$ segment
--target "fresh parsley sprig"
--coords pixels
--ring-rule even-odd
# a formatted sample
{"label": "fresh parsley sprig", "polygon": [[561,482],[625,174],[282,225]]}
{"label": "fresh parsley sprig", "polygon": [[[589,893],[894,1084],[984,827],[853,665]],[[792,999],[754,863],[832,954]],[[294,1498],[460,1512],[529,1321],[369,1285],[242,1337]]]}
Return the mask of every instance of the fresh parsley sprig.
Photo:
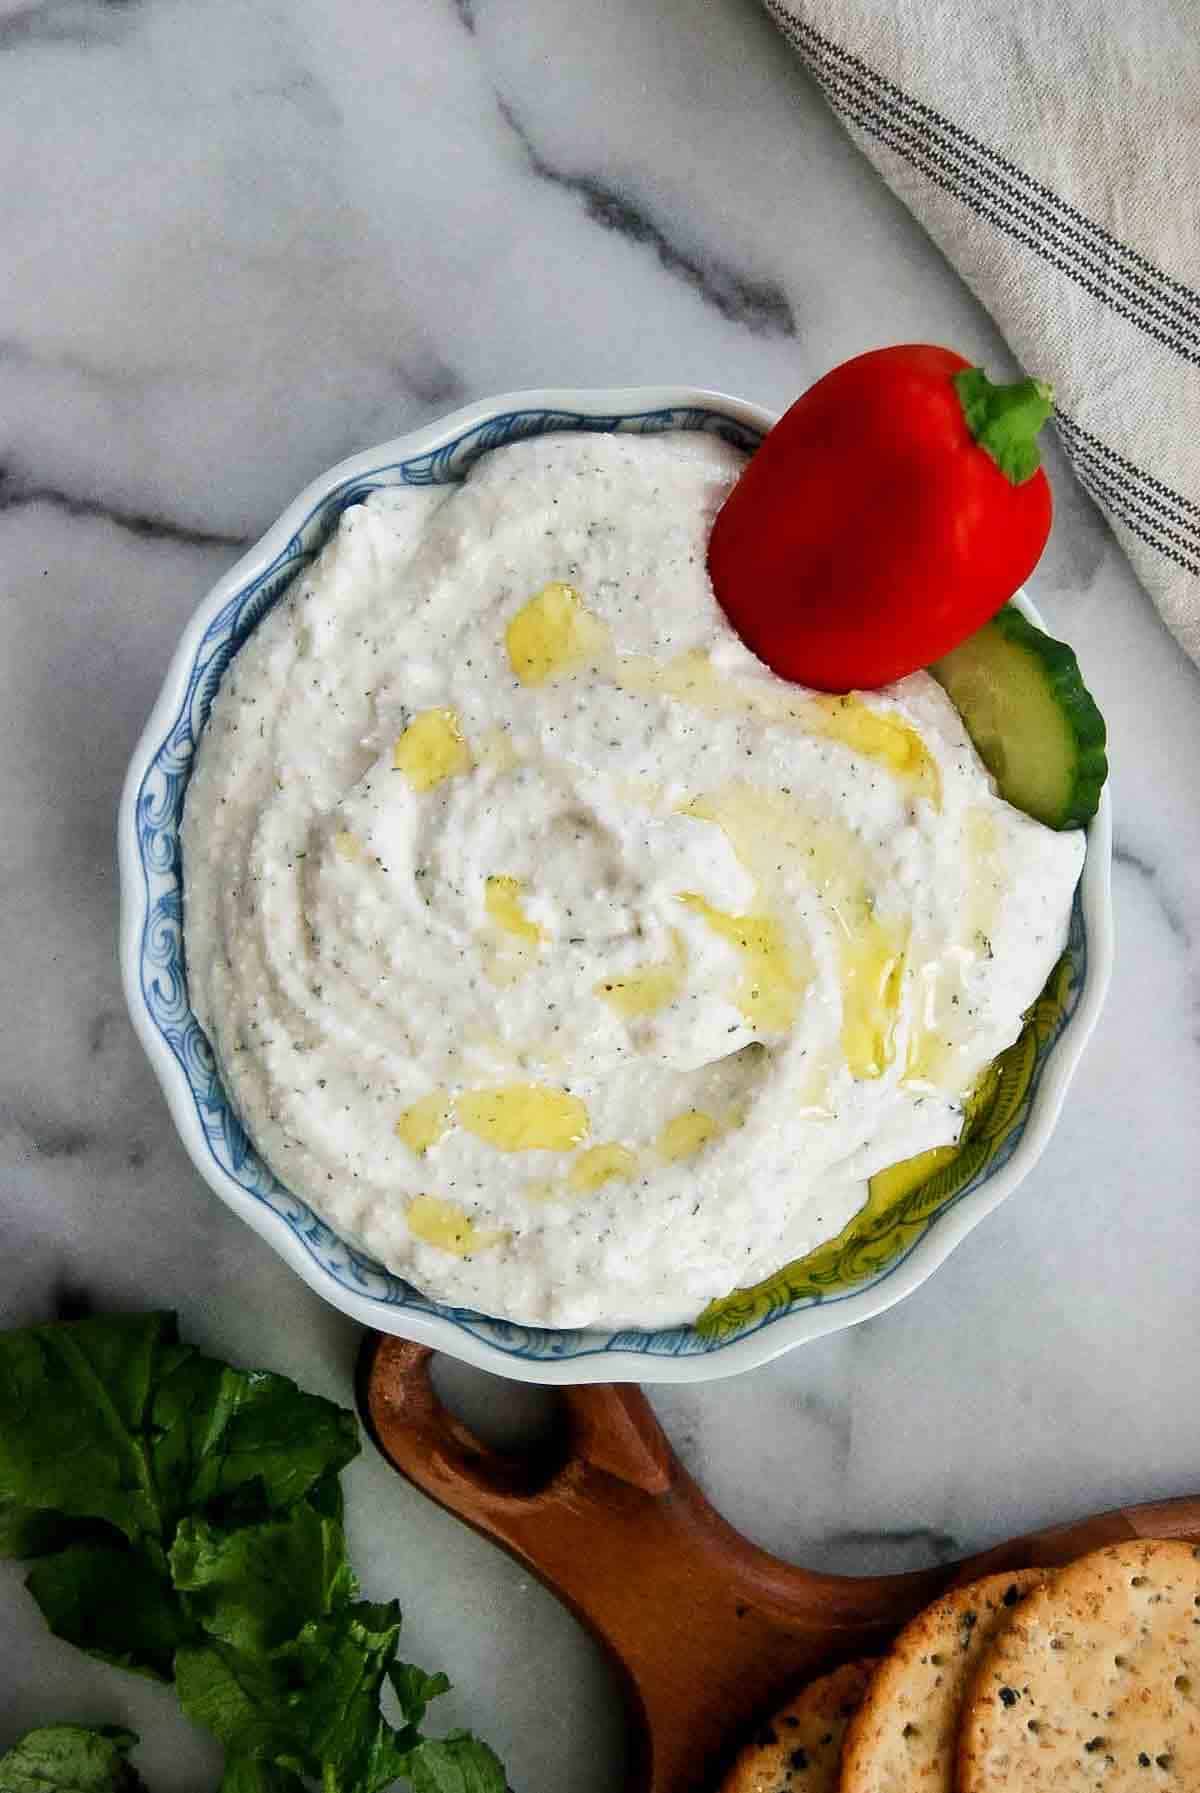
{"label": "fresh parsley sprig", "polygon": [[0,1759],[0,1793],[145,1793],[144,1784],[126,1757],[138,1740],[134,1733],[110,1725],[93,1729],[64,1723],[30,1731]]}
{"label": "fresh parsley sprig", "polygon": [[[505,1793],[505,1774],[490,1748],[465,1732],[430,1739],[422,1731],[427,1706],[450,1682],[398,1661],[399,1604],[363,1602],[346,1553],[339,1472],[361,1449],[354,1415],[272,1373],[238,1371],[180,1342],[174,1315],[150,1314],[91,1318],[0,1334],[0,1555],[34,1558],[26,1583],[53,1632],[95,1656],[134,1672],[174,1681],[184,1712],[218,1736],[228,1755],[220,1793],[299,1793],[305,1780],[319,1780],[324,1793],[375,1793],[406,1778],[416,1793]],[[32,1733],[0,1762],[0,1793],[54,1785],[90,1793],[138,1793],[140,1782],[126,1761],[131,1735],[59,1726]],[[395,1695],[402,1722],[391,1724],[380,1705],[385,1686]],[[63,1755],[59,1779],[36,1768],[48,1750]]]}

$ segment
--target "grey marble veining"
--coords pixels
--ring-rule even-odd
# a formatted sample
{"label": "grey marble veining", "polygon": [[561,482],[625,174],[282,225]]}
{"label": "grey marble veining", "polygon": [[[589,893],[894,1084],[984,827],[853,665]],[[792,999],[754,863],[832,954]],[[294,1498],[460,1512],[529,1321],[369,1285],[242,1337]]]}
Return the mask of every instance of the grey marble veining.
{"label": "grey marble veining", "polygon": [[[307,480],[340,457],[478,395],[526,385],[698,381],[780,407],[830,363],[885,340],[943,340],[1000,369],[1006,357],[985,315],[849,144],[752,0],[621,0],[593,9],[544,0],[365,0],[358,7],[51,0],[0,7],[0,233],[0,574],[7,642],[0,664],[0,980],[0,1318],[5,1324],[116,1306],[175,1305],[198,1343],[346,1398],[357,1338],[211,1197],[188,1167],[124,1015],[114,958],[113,812],[123,768],[183,622],[208,586]],[[740,1380],[654,1395],[675,1444],[721,1508],[758,1541],[796,1560],[848,1572],[938,1561],[1024,1528],[1106,1505],[1200,1488],[1197,1308],[1200,1021],[1200,678],[1165,634],[1094,511],[1054,458],[1058,523],[1034,589],[1051,622],[1073,637],[1112,729],[1119,956],[1111,1001],[1054,1140],[1034,1175],[915,1296],[887,1314]],[[571,1619],[512,1563],[404,1487],[368,1452],[348,1475],[352,1543],[369,1593],[405,1601],[410,1654],[452,1669],[452,1719],[496,1740],[522,1793],[595,1793],[620,1785],[622,1718],[612,1675]],[[170,1693],[85,1662],[46,1635],[11,1565],[0,1568],[0,1744],[47,1717],[126,1719],[143,1733],[146,1776],[157,1793],[201,1793],[215,1783],[215,1752],[181,1721]],[[516,1400],[474,1389],[474,1403],[517,1422]]]}

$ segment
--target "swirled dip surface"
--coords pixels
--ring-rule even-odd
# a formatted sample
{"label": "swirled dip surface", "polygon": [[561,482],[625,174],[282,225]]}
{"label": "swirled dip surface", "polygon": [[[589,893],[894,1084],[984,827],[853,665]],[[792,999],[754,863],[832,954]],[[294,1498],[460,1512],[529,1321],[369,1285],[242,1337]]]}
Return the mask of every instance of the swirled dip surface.
{"label": "swirled dip surface", "polygon": [[778,680],[742,646],[719,611],[705,572],[706,534],[742,457],[710,437],[565,436],[508,446],[482,459],[462,487],[382,491],[345,513],[335,538],[230,664],[199,749],[184,820],[186,939],[192,1000],[249,1134],[281,1179],[344,1234],[434,1296],[518,1320],[556,1325],[673,1323],[833,1235],[863,1201],[871,1173],[959,1135],[962,1101],[989,1060],[1012,1041],[1063,946],[1084,838],[1051,832],[1001,802],[944,692],[923,673],[866,697],[826,698]]}

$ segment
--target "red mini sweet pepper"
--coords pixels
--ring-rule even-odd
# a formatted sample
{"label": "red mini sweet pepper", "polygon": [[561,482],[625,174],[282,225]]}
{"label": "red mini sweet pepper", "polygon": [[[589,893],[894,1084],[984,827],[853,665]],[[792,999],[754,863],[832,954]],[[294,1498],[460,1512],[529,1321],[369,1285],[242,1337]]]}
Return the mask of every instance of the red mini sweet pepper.
{"label": "red mini sweet pepper", "polygon": [[708,564],[716,595],[744,642],[780,676],[829,692],[878,687],[931,664],[981,626],[1010,598],[1036,565],[1049,533],[1053,503],[1035,438],[1053,408],[1050,388],[1034,378],[999,386],[953,351],[928,345],[902,345],[865,353],[831,370],[792,405],[756,451],[717,516],[709,541]]}

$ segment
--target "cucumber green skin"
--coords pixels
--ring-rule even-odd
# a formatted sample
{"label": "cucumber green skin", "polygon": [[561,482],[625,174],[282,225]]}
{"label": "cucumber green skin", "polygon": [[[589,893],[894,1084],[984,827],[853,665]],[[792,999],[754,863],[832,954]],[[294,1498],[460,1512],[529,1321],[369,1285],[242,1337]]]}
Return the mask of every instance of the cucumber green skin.
{"label": "cucumber green skin", "polygon": [[[1045,695],[1057,708],[1073,750],[1073,760],[1061,767],[1060,796],[1052,811],[1038,813],[1036,819],[1058,830],[1083,826],[1095,815],[1108,771],[1105,722],[1082,678],[1075,653],[1068,645],[1051,637],[1027,620],[1021,612],[1009,604],[972,636],[929,669],[955,702],[956,670],[967,662],[988,663],[998,681],[1008,676],[1037,676],[1042,680]],[[1004,788],[1003,772],[997,774],[1001,795],[1021,808],[1020,798]],[[960,706],[961,719],[974,740],[971,714]]]}

